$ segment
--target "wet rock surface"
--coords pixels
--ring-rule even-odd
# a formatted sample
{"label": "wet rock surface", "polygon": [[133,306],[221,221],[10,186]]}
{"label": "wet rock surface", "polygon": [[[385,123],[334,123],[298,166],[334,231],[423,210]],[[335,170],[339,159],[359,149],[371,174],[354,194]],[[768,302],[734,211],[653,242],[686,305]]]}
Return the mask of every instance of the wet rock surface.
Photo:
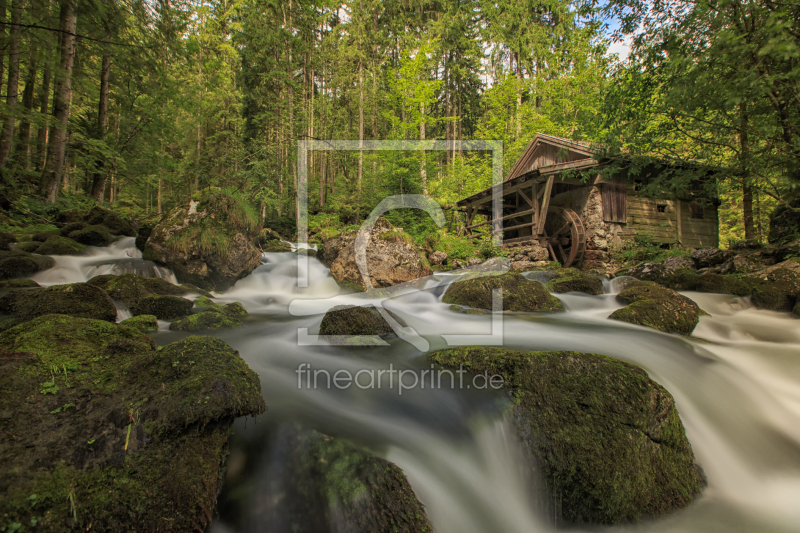
{"label": "wet rock surface", "polygon": [[6,280],[21,277],[30,276],[40,271],[51,268],[55,265],[55,261],[51,258],[46,256],[37,255],[20,251],[16,251],[6,252],[0,251],[0,280]]}
{"label": "wet rock surface", "polygon": [[654,282],[641,281],[633,284],[617,294],[616,299],[627,306],[612,313],[609,319],[650,327],[668,333],[691,334],[699,321],[700,309],[694,301]]}
{"label": "wet rock surface", "polygon": [[517,273],[509,273],[500,275],[493,275],[458,281],[451,284],[442,298],[443,303],[462,305],[478,309],[492,310],[492,291],[500,288],[502,295],[502,305],[504,311],[536,312],[541,311],[564,311],[564,307],[560,300],[550,294],[541,283],[529,280]]}
{"label": "wet rock surface", "polygon": [[235,417],[260,414],[265,408],[257,375],[222,340],[206,337],[191,337],[156,350],[152,340],[136,329],[107,322],[47,314],[0,334],[0,345],[4,355],[0,360],[0,412],[12,414],[0,421],[7,438],[0,439],[0,514],[7,523],[35,523],[46,530],[75,530],[122,531],[134,524],[140,531],[202,531],[212,517],[231,425]]}
{"label": "wet rock surface", "polygon": [[193,301],[179,297],[195,292],[194,288],[189,286],[176,286],[160,278],[139,276],[131,273],[120,276],[112,275],[105,275],[97,276],[89,280],[89,284],[102,288],[114,299],[127,306],[134,315],[154,315],[161,319],[168,320],[188,315],[193,305]]}
{"label": "wet rock surface", "polygon": [[476,374],[502,376],[505,389],[512,398],[514,424],[530,456],[529,468],[541,468],[554,506],[567,521],[612,525],[659,517],[686,506],[699,494],[705,483],[703,473],[697,465],[672,397],[663,387],[649,378],[642,368],[602,355],[572,352],[520,352],[499,348],[473,347],[439,350],[429,354],[430,360],[447,368],[462,368]]}
{"label": "wet rock surface", "polygon": [[18,322],[23,322],[41,316],[54,313],[114,322],[118,313],[113,302],[103,290],[94,286],[83,283],[73,284],[57,285],[46,288],[21,289],[12,291],[0,298],[0,312],[13,315]]}
{"label": "wet rock surface", "polygon": [[555,276],[547,282],[546,287],[551,291],[556,293],[577,292],[593,295],[604,294],[602,279],[595,275],[585,273],[573,268],[567,268],[555,272]]}
{"label": "wet rock surface", "polygon": [[389,324],[373,306],[336,306],[325,313],[321,323],[319,331],[319,335],[386,335],[394,333]]}

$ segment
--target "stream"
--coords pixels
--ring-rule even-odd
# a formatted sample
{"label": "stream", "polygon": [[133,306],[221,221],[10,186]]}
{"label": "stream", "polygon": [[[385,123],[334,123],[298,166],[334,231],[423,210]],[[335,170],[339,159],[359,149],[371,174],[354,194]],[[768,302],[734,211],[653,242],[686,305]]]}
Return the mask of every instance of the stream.
{"label": "stream", "polygon": [[[645,532],[797,532],[800,524],[800,322],[788,314],[753,309],[745,297],[683,292],[707,312],[689,339],[606,319],[619,305],[613,297],[618,285],[607,281],[605,295],[559,294],[569,312],[553,314],[507,314],[493,324],[492,316],[454,313],[440,299],[453,275],[438,275],[415,290],[402,291],[381,302],[404,326],[413,343],[396,336],[380,346],[354,348],[330,345],[315,336],[324,311],[339,303],[369,303],[360,295],[343,295],[326,267],[313,258],[299,268],[295,253],[268,253],[262,265],[216,300],[241,302],[250,314],[241,328],[218,332],[260,376],[268,412],[256,419],[236,420],[225,484],[219,497],[218,515],[209,529],[212,533],[286,531],[281,501],[291,480],[281,475],[281,430],[295,422],[365,445],[403,469],[437,532],[606,531]],[[708,477],[708,488],[688,507],[661,520],[620,527],[600,527],[554,524],[538,481],[523,462],[521,447],[507,419],[510,404],[502,391],[464,386],[433,388],[423,383],[413,387],[338,388],[298,386],[298,366],[304,363],[315,370],[348,371],[397,369],[421,372],[432,367],[417,346],[426,345],[432,350],[449,346],[443,336],[480,335],[497,339],[501,333],[503,347],[524,350],[569,350],[600,353],[638,365],[673,395],[698,461]],[[77,257],[54,256],[56,267],[32,276],[41,285],[82,282],[96,275],[132,272],[177,282],[170,271],[143,260],[131,238],[123,238],[106,248],[92,248],[89,255]],[[160,346],[182,338],[188,333],[169,331],[165,321],[152,336]],[[308,288],[298,288],[298,267],[308,279]],[[119,308],[119,319],[130,316],[125,308]]]}

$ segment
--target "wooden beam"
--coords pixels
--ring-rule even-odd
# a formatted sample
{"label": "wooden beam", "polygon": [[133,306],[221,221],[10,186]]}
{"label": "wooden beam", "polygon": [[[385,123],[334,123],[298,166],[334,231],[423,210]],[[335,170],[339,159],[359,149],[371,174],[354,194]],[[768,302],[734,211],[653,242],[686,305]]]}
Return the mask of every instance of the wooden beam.
{"label": "wooden beam", "polygon": [[525,215],[531,214],[535,212],[535,209],[531,209],[523,212],[515,213],[487,221],[472,225],[468,226],[468,229],[473,229],[487,224],[501,222],[505,220],[519,217]]}
{"label": "wooden beam", "polygon": [[549,206],[550,197],[554,180],[554,176],[551,175],[546,184],[544,190],[537,228],[537,234],[542,235],[544,231],[544,226]]}

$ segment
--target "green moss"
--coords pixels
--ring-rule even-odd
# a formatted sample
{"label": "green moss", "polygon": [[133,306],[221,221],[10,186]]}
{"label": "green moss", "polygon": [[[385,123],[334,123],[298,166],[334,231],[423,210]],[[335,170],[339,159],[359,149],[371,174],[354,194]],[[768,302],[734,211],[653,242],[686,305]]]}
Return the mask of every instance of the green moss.
{"label": "green moss", "polygon": [[517,273],[508,273],[497,276],[481,277],[459,281],[450,285],[442,299],[443,303],[456,304],[481,309],[492,310],[492,289],[501,289],[503,300],[503,311],[510,311],[532,312],[541,311],[565,311],[562,302],[550,294],[541,283],[529,280]]}
{"label": "green moss", "polygon": [[26,241],[20,243],[16,246],[16,250],[28,253],[35,253],[39,248],[41,244],[40,242],[32,241]]}
{"label": "green moss", "polygon": [[55,265],[54,260],[49,257],[14,251],[16,252],[0,252],[0,280],[5,280],[13,278],[29,276],[37,272],[51,268]]}
{"label": "green moss", "polygon": [[352,306],[337,306],[326,312],[320,325],[319,335],[352,335],[356,336],[385,335],[393,333],[393,331],[387,322],[373,306],[366,307]]}
{"label": "green moss", "polygon": [[581,292],[592,295],[598,295],[603,294],[603,284],[600,278],[594,275],[584,273],[574,268],[569,268],[556,271],[556,276],[545,285],[550,291],[558,293],[573,292]]}
{"label": "green moss", "polygon": [[11,292],[0,299],[0,311],[14,315],[17,320],[21,322],[40,316],[48,314],[62,314],[85,318],[91,318],[115,322],[117,313],[114,303],[103,290],[88,284],[77,283],[73,284],[57,285],[46,288],[19,290]]}
{"label": "green moss", "polygon": [[497,348],[472,347],[435,351],[428,356],[432,361],[449,368],[463,368],[475,374],[502,375],[505,389],[514,397],[513,420],[523,441],[540,465],[556,508],[566,520],[610,525],[658,517],[685,506],[699,493],[704,483],[701,470],[697,467],[672,397],[639,367],[601,355],[570,352],[518,352]]}
{"label": "green moss", "polygon": [[191,308],[194,306],[192,301],[181,297],[168,295],[148,295],[139,299],[130,309],[134,315],[153,315],[162,320],[170,320],[186,316],[191,313]]}
{"label": "green moss", "polygon": [[692,291],[709,293],[728,294],[740,296],[745,296],[750,294],[753,285],[760,282],[751,278],[736,278],[713,273],[705,273],[700,275],[690,270],[684,269],[680,269],[659,283],[676,291]]}
{"label": "green moss", "polygon": [[6,232],[0,232],[0,250],[6,250],[6,251],[10,250],[10,244],[18,242],[16,236],[10,233]]}
{"label": "green moss", "polygon": [[608,317],[611,319],[649,327],[669,333],[691,334],[699,321],[699,308],[692,300],[654,282],[641,281],[631,285],[619,293],[616,297],[618,301],[628,306],[615,311]]}
{"label": "green moss", "polygon": [[142,277],[131,273],[120,276],[110,275],[103,275],[92,278],[88,283],[104,289],[111,297],[127,306],[134,315],[154,315],[160,319],[166,320],[173,319],[188,315],[194,303],[189,300],[178,296],[193,293],[194,287],[174,285],[161,278]]}
{"label": "green moss", "polygon": [[32,235],[31,239],[32,241],[43,242],[47,241],[50,237],[55,236],[61,236],[60,230],[56,229],[43,232],[38,232]]}
{"label": "green moss", "polygon": [[216,330],[237,327],[241,325],[241,321],[236,318],[233,318],[224,313],[220,308],[214,307],[201,312],[193,314],[170,324],[170,330],[187,331]]}
{"label": "green moss", "polygon": [[[16,438],[0,440],[0,514],[5,522],[30,523],[34,517],[43,530],[90,529],[101,531],[122,531],[134,524],[141,531],[201,531],[210,520],[219,486],[220,466],[232,420],[238,416],[261,413],[265,409],[257,377],[231,348],[217,339],[192,337],[155,351],[153,341],[135,329],[105,322],[54,315],[35,319],[0,335],[0,348],[15,355],[0,370],[0,382],[7,384],[0,398],[0,412],[14,413],[3,425]],[[43,383],[57,392],[42,395]]]}
{"label": "green moss", "polygon": [[41,286],[38,283],[30,279],[12,279],[10,280],[0,281],[0,288],[37,288]]}
{"label": "green moss", "polygon": [[793,309],[792,313],[795,317],[800,318],[800,300],[798,300]]}
{"label": "green moss", "polygon": [[213,307],[219,305],[210,298],[206,296],[200,296],[196,301],[195,299],[194,307],[198,308]]}
{"label": "green moss", "polygon": [[36,251],[38,254],[45,255],[77,255],[83,253],[86,249],[86,245],[77,242],[69,238],[58,236],[51,236],[45,242],[40,245]]}
{"label": "green moss", "polygon": [[82,229],[70,232],[67,236],[71,239],[85,245],[96,246],[108,246],[112,241],[113,239],[107,227],[100,225],[93,225]]}
{"label": "green moss", "polygon": [[119,325],[135,328],[143,333],[147,333],[153,331],[157,331],[159,327],[156,316],[152,315],[141,315],[121,321]]}

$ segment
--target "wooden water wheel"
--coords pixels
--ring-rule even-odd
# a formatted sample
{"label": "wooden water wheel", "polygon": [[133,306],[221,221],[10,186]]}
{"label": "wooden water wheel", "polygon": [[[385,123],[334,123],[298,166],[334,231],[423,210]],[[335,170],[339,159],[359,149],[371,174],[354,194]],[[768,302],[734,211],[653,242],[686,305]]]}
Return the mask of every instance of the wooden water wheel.
{"label": "wooden water wheel", "polygon": [[581,218],[571,209],[553,206],[549,206],[544,229],[544,234],[553,260],[561,262],[562,266],[567,267],[580,262],[586,249],[585,229]]}

